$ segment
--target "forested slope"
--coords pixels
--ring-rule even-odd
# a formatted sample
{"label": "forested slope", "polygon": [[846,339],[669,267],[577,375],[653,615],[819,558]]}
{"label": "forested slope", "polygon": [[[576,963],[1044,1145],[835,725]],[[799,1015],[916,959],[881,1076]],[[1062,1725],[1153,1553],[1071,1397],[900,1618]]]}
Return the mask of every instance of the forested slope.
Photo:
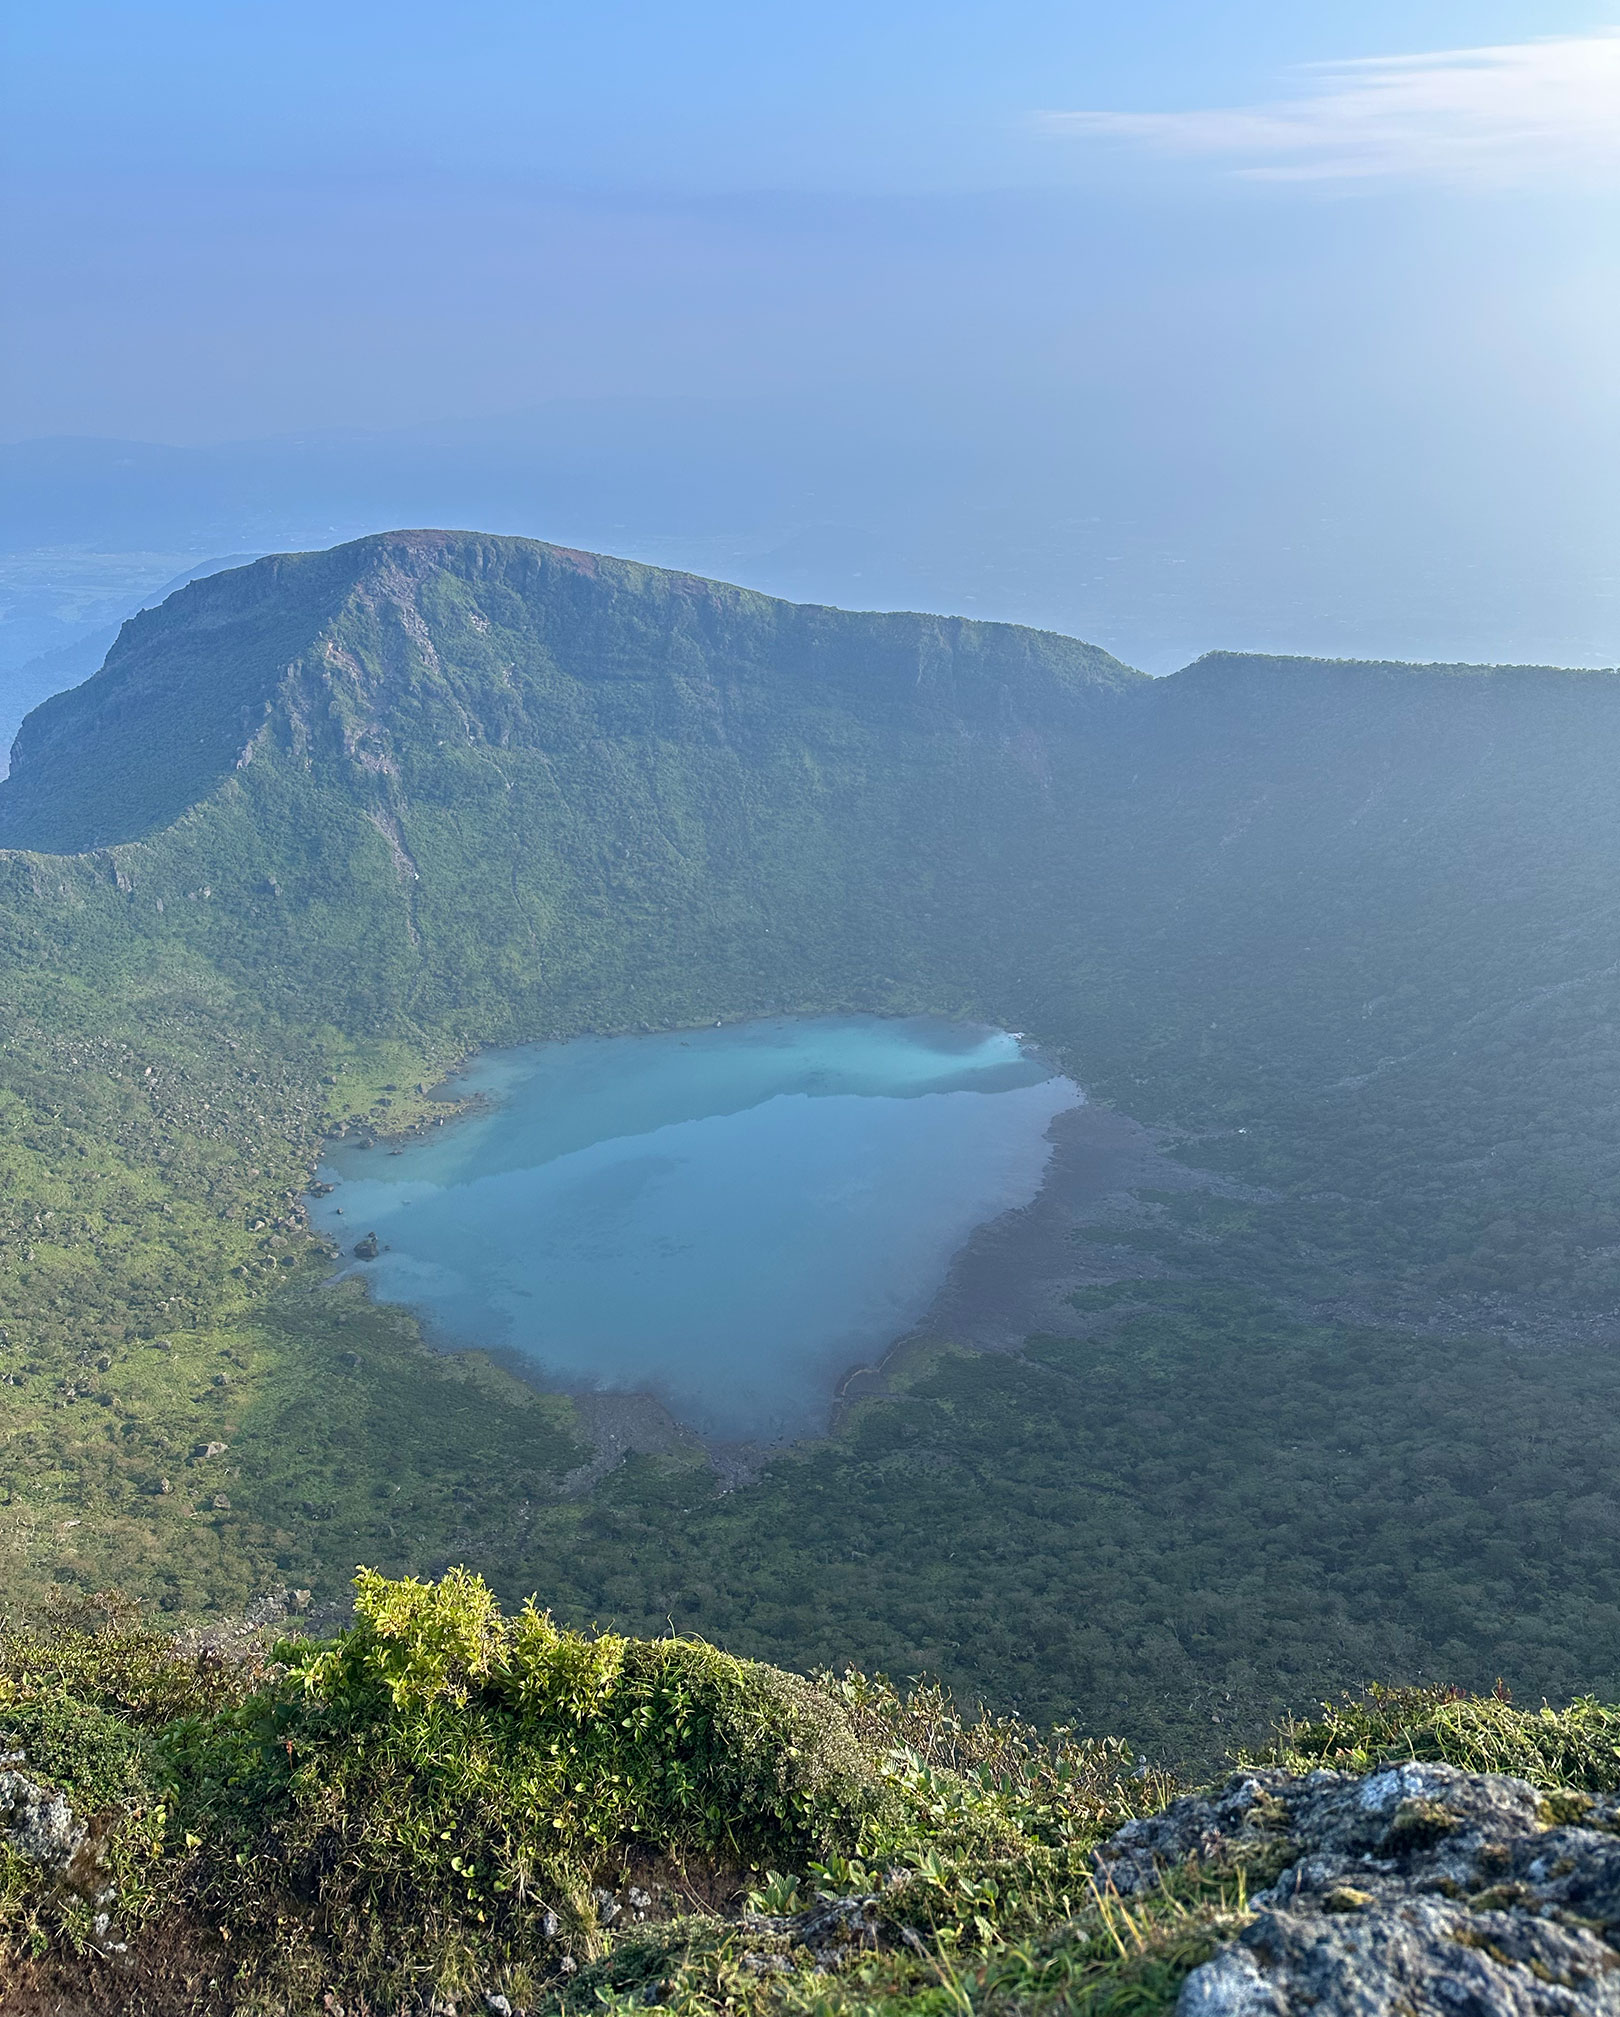
{"label": "forested slope", "polygon": [[[269,1575],[337,1594],[361,1556],[400,1572],[474,1559],[507,1591],[645,1631],[670,1618],[755,1655],[926,1667],[1036,1713],[1100,1716],[1187,1751],[1310,1690],[1394,1670],[1557,1690],[1620,1685],[1611,1314],[1620,1301],[1619,684],[1606,674],[1215,658],[1152,682],[1072,639],[959,619],[806,609],[635,564],[476,535],[407,532],[195,582],[128,625],[100,675],[29,717],[0,797],[6,1431],[0,1573],[14,1596],[116,1579],[179,1612],[239,1604]],[[796,1009],[968,1012],[1032,1031],[1099,1097],[1171,1130],[1181,1155],[1230,1181],[1122,1206],[1086,1266],[1128,1283],[1016,1358],[922,1361],[906,1394],[864,1403],[838,1435],[728,1494],[684,1457],[632,1460],[582,1501],[559,1490],[588,1454],[574,1409],[474,1361],[433,1361],[401,1320],[324,1290],[297,1198],[326,1127],[409,1125],[437,1071],[476,1043]]]}

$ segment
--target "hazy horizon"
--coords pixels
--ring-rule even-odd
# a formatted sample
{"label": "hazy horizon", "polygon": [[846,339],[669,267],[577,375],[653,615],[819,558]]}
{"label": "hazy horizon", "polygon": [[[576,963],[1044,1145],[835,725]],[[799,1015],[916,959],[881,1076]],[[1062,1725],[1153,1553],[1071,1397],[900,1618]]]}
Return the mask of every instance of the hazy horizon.
{"label": "hazy horizon", "polygon": [[119,617],[198,561],[421,523],[525,534],[698,570],[804,600],[950,610],[1067,630],[1157,673],[1218,647],[1348,656],[1611,665],[1620,660],[1620,399],[1611,362],[1620,231],[1620,33],[1604,7],[1461,4],[1200,8],[1167,0],[1121,19],[1090,5],[833,7],[810,24],[709,1],[683,14],[627,3],[575,14],[499,2],[453,20],[421,5],[211,9],[176,1],[139,10],[73,3],[9,23],[6,392],[0,410],[0,732],[64,670],[35,662],[67,647],[78,679]]}

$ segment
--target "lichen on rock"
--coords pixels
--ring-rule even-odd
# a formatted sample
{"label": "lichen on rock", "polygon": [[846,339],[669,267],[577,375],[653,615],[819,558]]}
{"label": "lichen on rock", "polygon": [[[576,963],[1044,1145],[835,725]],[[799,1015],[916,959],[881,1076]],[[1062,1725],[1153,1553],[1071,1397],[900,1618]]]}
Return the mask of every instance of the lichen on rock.
{"label": "lichen on rock", "polygon": [[0,1837],[11,1851],[51,1872],[65,1872],[87,1840],[87,1831],[63,1794],[42,1785],[24,1773],[10,1768],[0,1771]]}
{"label": "lichen on rock", "polygon": [[1186,1978],[1177,2017],[1271,2017],[1308,2008],[1318,2017],[1492,2013],[1512,2017],[1566,2017],[1566,2013],[1620,2013],[1620,1796],[1552,1801],[1523,1779],[1412,1761],[1357,1778],[1322,1769],[1300,1777],[1273,1769],[1240,1772],[1213,1795],[1183,1797],[1158,1815],[1129,1823],[1097,1851],[1099,1879],[1126,1895],[1152,1890],[1178,1865],[1284,1865],[1250,1901],[1253,1917],[1237,1938]]}

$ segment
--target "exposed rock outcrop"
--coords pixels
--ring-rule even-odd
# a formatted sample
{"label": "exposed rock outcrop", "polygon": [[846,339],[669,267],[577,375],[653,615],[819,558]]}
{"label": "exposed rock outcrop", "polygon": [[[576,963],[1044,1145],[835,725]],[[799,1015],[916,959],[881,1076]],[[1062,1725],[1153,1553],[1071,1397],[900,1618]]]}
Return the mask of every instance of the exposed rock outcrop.
{"label": "exposed rock outcrop", "polygon": [[87,1832],[63,1795],[15,1769],[0,1769],[0,1839],[13,1853],[54,1873],[66,1872],[85,1843]]}
{"label": "exposed rock outcrop", "polygon": [[1524,1780],[1411,1762],[1358,1778],[1323,1770],[1301,1777],[1266,1769],[1235,1775],[1218,1794],[1179,1799],[1160,1815],[1130,1823],[1098,1851],[1099,1880],[1128,1895],[1155,1887],[1178,1865],[1285,1866],[1249,1901],[1254,1916],[1240,1936],[1186,1979],[1177,2017],[1273,2017],[1308,2009],[1317,2017],[1472,2016],[1572,2017],[1576,2013],[1620,2013],[1620,1796],[1543,1795]]}
{"label": "exposed rock outcrop", "polygon": [[90,1934],[95,1946],[105,1952],[124,1952],[123,1947],[110,1939],[110,1911],[117,1895],[104,1863],[104,1820],[81,1818],[61,1791],[16,1768],[27,1762],[20,1753],[0,1753],[0,1845],[39,1870],[50,1888],[61,1894],[75,1894],[95,1909]]}

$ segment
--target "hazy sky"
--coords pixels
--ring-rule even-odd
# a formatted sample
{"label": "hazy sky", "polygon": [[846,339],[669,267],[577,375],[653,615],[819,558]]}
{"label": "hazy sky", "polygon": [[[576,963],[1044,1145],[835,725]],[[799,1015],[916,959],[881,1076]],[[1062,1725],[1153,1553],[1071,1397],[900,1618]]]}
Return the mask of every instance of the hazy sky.
{"label": "hazy sky", "polygon": [[1323,552],[1369,541],[1356,581],[1390,567],[1535,571],[1591,653],[1620,655],[1615,588],[1620,290],[1620,0],[1604,5],[1362,0],[1056,4],[1056,0],[820,0],[814,5],[297,0],[101,5],[55,0],[8,10],[1,115],[7,179],[4,437],[81,434],[198,444],[334,428],[396,429],[506,415],[562,398],[762,400],[787,434],[899,424],[961,442],[963,514],[1034,497],[1021,542],[1056,520],[1102,523],[1152,497],[1153,539],[1214,547],[1309,523]]}

